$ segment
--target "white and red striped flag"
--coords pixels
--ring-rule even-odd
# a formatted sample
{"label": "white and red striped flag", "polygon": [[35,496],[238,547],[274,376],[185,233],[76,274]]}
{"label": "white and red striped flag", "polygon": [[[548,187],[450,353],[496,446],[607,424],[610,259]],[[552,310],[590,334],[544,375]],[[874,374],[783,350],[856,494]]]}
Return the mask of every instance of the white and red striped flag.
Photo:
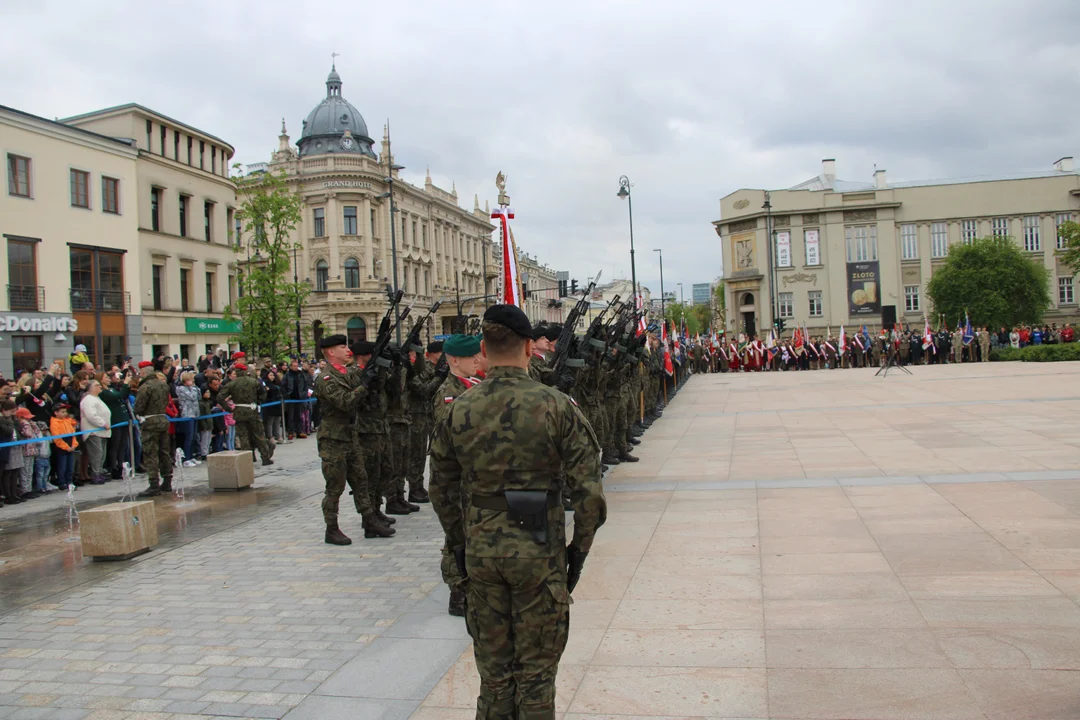
{"label": "white and red striped flag", "polygon": [[846,334],[842,323],[840,327],[839,342],[839,352],[841,355],[845,353],[848,347],[847,342]]}
{"label": "white and red striped flag", "polygon": [[636,309],[639,314],[638,324],[635,335],[640,336],[644,334],[647,330],[647,327],[644,310],[643,296],[638,292],[635,296],[636,300],[635,301]]}
{"label": "white and red striped flag", "polygon": [[500,206],[492,212],[491,218],[499,221],[501,234],[501,243],[502,265],[500,278],[501,288],[501,303],[510,304],[520,307],[523,303],[515,248],[509,226],[509,220],[514,219],[514,211],[507,206]]}
{"label": "white and red striped flag", "polygon": [[669,375],[673,375],[674,370],[668,341],[667,322],[666,320],[662,322],[661,329],[661,342],[663,354],[663,363],[665,372]]}

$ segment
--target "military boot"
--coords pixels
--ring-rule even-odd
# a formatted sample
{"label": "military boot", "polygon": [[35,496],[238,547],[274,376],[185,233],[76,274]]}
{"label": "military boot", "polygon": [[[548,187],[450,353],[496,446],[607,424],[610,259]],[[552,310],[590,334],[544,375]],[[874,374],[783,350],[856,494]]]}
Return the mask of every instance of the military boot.
{"label": "military boot", "polygon": [[448,607],[448,614],[453,616],[464,617],[466,606],[466,594],[461,589],[451,589]]}
{"label": "military boot", "polygon": [[139,493],[139,497],[145,498],[158,496],[162,494],[160,487],[159,480],[155,478],[149,480],[149,485],[147,489]]}
{"label": "military boot", "polygon": [[407,515],[419,509],[419,506],[406,503],[403,497],[396,497],[387,500],[385,511],[387,515]]}
{"label": "military boot", "polygon": [[390,517],[385,514],[377,507],[373,511],[374,516],[382,523],[386,525],[392,525],[396,523],[396,519]]}
{"label": "military boot", "polygon": [[274,462],[271,458],[265,457],[263,458],[262,459],[262,466],[267,466],[272,465],[275,463]]}
{"label": "military boot", "polygon": [[172,477],[168,478],[163,478],[161,482],[160,489],[162,493],[169,493],[173,491],[172,482]]}
{"label": "military boot", "polygon": [[375,513],[364,517],[362,523],[365,533],[365,538],[386,538],[394,536],[397,531],[381,521]]}
{"label": "military boot", "polygon": [[632,437],[629,441],[631,445],[640,445],[642,441],[640,439],[636,437]]}
{"label": "military boot", "polygon": [[606,453],[602,455],[601,462],[604,465],[612,466],[617,465],[621,462],[615,454],[608,454]]}
{"label": "military boot", "polygon": [[327,524],[326,529],[324,543],[342,546],[351,545],[352,540],[340,530],[338,524],[335,522],[331,524]]}
{"label": "military boot", "polygon": [[619,458],[620,462],[638,462],[639,458],[630,454],[628,451],[624,453],[620,454]]}
{"label": "military boot", "polygon": [[408,497],[409,502],[425,504],[430,502],[429,494],[422,484],[420,484],[415,487],[411,488]]}

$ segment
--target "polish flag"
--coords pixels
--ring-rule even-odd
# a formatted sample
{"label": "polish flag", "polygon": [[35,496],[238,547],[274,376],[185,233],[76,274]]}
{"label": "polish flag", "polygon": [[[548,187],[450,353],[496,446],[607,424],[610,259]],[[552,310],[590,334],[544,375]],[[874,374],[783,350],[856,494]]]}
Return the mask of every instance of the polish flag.
{"label": "polish flag", "polygon": [[922,339],[922,349],[925,351],[931,348],[934,348],[933,352],[936,354],[936,346],[934,345],[932,333],[928,319],[924,319],[925,321],[923,338]]}
{"label": "polish flag", "polygon": [[501,235],[501,252],[502,256],[501,281],[502,288],[501,295],[502,303],[521,307],[522,303],[521,290],[517,264],[516,251],[511,236],[509,225],[509,220],[514,219],[514,211],[507,206],[501,206],[492,212],[492,219],[499,220]]}
{"label": "polish flag", "polygon": [[663,321],[661,328],[661,343],[663,351],[663,359],[664,369],[667,374],[672,376],[674,371],[668,341],[667,322]]}
{"label": "polish flag", "polygon": [[840,354],[845,353],[848,347],[847,342],[846,334],[843,325],[840,326],[839,345],[839,350]]}

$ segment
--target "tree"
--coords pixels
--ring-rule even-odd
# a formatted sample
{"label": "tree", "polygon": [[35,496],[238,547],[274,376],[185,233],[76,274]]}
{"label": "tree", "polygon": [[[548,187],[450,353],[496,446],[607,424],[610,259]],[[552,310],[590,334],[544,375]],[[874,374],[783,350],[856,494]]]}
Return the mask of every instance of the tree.
{"label": "tree", "polygon": [[726,318],[726,301],[725,288],[723,279],[719,278],[715,281],[714,292],[714,306],[716,310],[717,317],[719,318],[719,324],[722,326]]}
{"label": "tree", "polygon": [[688,334],[693,335],[701,331],[701,326],[699,318],[693,311],[691,306],[683,302],[672,301],[667,303],[666,308],[666,318],[674,322],[677,329],[681,330],[685,321],[686,330]]}
{"label": "tree", "polygon": [[935,271],[927,286],[927,293],[932,302],[934,315],[943,315],[951,325],[968,314],[973,325],[992,327],[1011,327],[1039,322],[1052,301],[1049,290],[1049,271],[1023,254],[1012,238],[985,237],[966,244],[952,245],[942,267]]}
{"label": "tree", "polygon": [[1074,274],[1080,272],[1080,224],[1070,221],[1062,224],[1059,230],[1059,234],[1064,242],[1065,247],[1065,251],[1062,256],[1062,262],[1070,268]]}
{"label": "tree", "polygon": [[713,326],[713,313],[711,304],[693,305],[691,308],[691,315],[697,320],[697,330],[694,332],[707,332],[709,328]]}
{"label": "tree", "polygon": [[280,360],[286,358],[292,348],[299,310],[311,289],[306,282],[292,282],[290,263],[294,245],[289,238],[302,219],[303,200],[289,189],[285,172],[273,173],[260,173],[237,179],[238,195],[244,199],[237,213],[248,241],[242,245],[235,242],[239,265],[243,267],[242,274],[238,273],[239,297],[224,310],[226,319],[239,321],[242,329],[235,338],[248,353]]}

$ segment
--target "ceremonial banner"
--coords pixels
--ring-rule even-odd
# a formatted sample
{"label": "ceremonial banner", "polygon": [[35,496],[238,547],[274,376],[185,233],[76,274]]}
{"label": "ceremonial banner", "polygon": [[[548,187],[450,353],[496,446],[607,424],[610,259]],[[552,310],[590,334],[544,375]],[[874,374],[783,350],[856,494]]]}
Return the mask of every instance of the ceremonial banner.
{"label": "ceremonial banner", "polygon": [[878,261],[851,263],[847,263],[848,277],[848,283],[849,317],[861,317],[881,315],[879,265]]}
{"label": "ceremonial banner", "polygon": [[777,267],[792,267],[791,248],[791,239],[790,232],[786,231],[776,232],[776,237]]}
{"label": "ceremonial banner", "polygon": [[517,264],[516,249],[512,240],[508,221],[514,218],[513,210],[505,206],[501,206],[492,212],[491,218],[499,221],[501,236],[501,252],[500,299],[502,303],[521,307],[522,303],[521,291]]}
{"label": "ceremonial banner", "polygon": [[821,264],[820,258],[819,237],[819,230],[805,230],[804,236],[806,259],[807,266],[813,266]]}

